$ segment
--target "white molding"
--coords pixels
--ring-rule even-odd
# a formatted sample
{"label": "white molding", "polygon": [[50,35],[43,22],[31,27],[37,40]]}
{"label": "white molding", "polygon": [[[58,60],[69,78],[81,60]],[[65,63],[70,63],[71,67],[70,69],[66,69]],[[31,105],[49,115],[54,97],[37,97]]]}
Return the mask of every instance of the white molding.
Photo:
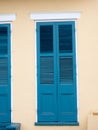
{"label": "white molding", "polygon": [[[77,76],[76,74],[77,78],[76,76],[77,80],[76,79],[77,83],[76,86],[77,84],[77,110],[78,108],[77,117],[77,121],[79,121],[79,105],[78,96],[79,98],[78,93],[78,66],[77,62],[78,64],[78,59],[77,54],[78,56],[77,51],[77,19],[80,18],[80,12],[66,12],[68,13],[64,12],[66,13],[62,12],[64,13],[31,13],[30,15],[30,19],[36,21],[34,22],[35,24],[35,43],[37,42],[36,39],[36,23],[39,22],[46,22],[51,21],[51,22],[55,21],[59,22],[58,21],[62,22],[60,21],[64,21],[66,22],[68,20],[75,21],[75,25],[76,31],[75,30],[76,45],[76,70]],[[37,116],[37,57],[36,53],[37,54],[36,50],[37,52],[36,47],[37,49],[37,44],[35,44],[35,55],[36,55],[35,62],[35,77],[36,81],[35,85],[36,83],[36,88],[35,93],[36,93],[35,97],[36,101],[36,122],[38,121]]]}
{"label": "white molding", "polygon": [[12,45],[13,45],[12,42],[12,23],[10,23],[10,28],[11,32],[10,39],[10,48],[11,62],[11,69],[10,67],[11,71],[11,91],[10,89],[11,93],[11,122],[13,122],[13,86],[12,88],[13,84],[13,62],[12,64],[13,60],[13,56]]}
{"label": "white molding", "polygon": [[0,14],[0,22],[11,22],[15,20],[16,20],[16,15],[14,14]]}
{"label": "white molding", "polygon": [[50,12],[52,13],[39,13],[35,12],[37,13],[31,13],[30,15],[30,19],[33,20],[37,21],[46,20],[71,20],[69,19],[73,20],[72,19],[74,20],[80,18],[80,12],[65,12],[59,13],[61,12],[56,13],[52,12],[54,13]]}

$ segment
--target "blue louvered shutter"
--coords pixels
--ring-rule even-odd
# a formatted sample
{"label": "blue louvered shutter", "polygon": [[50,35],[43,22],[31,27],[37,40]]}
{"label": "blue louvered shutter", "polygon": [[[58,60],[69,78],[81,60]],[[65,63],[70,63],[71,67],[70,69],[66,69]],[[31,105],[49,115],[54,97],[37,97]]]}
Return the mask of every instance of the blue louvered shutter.
{"label": "blue louvered shutter", "polygon": [[59,111],[59,121],[66,122],[76,122],[77,120],[77,111],[76,94],[76,68],[75,63],[76,65],[75,56],[75,27],[74,22],[70,22],[70,23],[63,24],[59,24],[58,27],[58,35],[59,51],[58,55],[59,63],[59,74],[58,78],[59,82],[58,87],[58,93]]}
{"label": "blue louvered shutter", "polygon": [[11,108],[10,110],[10,25],[8,24],[0,24],[0,123],[3,122],[10,122],[10,116],[11,118],[10,112]]}
{"label": "blue louvered shutter", "polygon": [[38,50],[37,48],[38,54],[38,58],[37,63],[38,67],[38,122],[43,122],[50,121],[48,122],[57,121],[57,112],[56,108],[57,104],[56,91],[55,78],[54,74],[55,70],[54,65],[55,64],[54,61],[55,56],[54,54],[53,31],[53,25],[49,24],[45,25],[42,25],[38,24],[37,27],[37,40],[38,40],[37,44]]}

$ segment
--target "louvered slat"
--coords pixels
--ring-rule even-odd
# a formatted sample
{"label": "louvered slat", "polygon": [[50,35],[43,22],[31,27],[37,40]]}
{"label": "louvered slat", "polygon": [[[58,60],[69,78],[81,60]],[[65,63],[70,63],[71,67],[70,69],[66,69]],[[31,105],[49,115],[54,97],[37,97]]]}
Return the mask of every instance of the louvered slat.
{"label": "louvered slat", "polygon": [[41,84],[53,84],[54,78],[54,72],[53,61],[53,57],[50,57],[46,56],[48,57],[42,56],[40,58],[40,80]]}
{"label": "louvered slat", "polygon": [[0,86],[7,85],[8,85],[8,58],[4,57],[0,57]]}
{"label": "louvered slat", "polygon": [[68,58],[64,57],[60,57],[60,82],[63,84],[72,84],[73,80],[73,62],[71,57],[66,57]]}

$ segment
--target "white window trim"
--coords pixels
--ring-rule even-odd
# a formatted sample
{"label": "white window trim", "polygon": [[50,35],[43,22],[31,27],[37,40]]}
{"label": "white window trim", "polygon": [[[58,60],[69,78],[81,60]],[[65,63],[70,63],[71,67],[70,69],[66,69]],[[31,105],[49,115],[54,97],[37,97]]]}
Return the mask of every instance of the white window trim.
{"label": "white window trim", "polygon": [[[36,23],[39,22],[51,22],[55,21],[56,22],[61,21],[59,22],[66,21],[70,21],[68,20],[72,21],[75,21],[75,29],[76,43],[76,65],[77,63],[78,58],[77,55],[77,19],[81,18],[80,17],[80,12],[67,12],[59,13],[61,12],[55,13],[53,12],[49,13],[42,13],[34,12],[36,13],[31,13],[30,15],[30,19],[34,21],[35,21],[35,44],[36,42]],[[37,75],[37,56],[35,59],[35,74],[36,84],[35,82],[36,86],[36,92],[35,90],[36,95],[35,100],[36,98],[36,122],[38,121],[37,116],[37,78],[36,73]],[[78,85],[78,64],[76,69],[77,75],[77,87]],[[77,101],[77,108],[79,111],[79,107],[78,100]],[[77,114],[77,121],[79,121],[79,114],[78,114],[79,112]],[[36,50],[37,46],[35,46],[35,55],[37,54]],[[78,99],[78,86],[77,88],[77,99]]]}
{"label": "white window trim", "polygon": [[13,67],[12,62],[13,58],[12,57],[13,57],[12,52],[12,22],[16,20],[16,15],[14,14],[0,14],[0,24],[8,24],[6,23],[10,24],[11,33],[10,37],[11,35],[10,40],[11,44],[10,42],[11,52],[10,51],[11,54],[11,111],[12,109],[11,114],[11,121],[13,121],[13,86],[12,88],[13,84],[13,81],[12,83],[13,79]]}
{"label": "white window trim", "polygon": [[50,13],[31,13],[30,15],[30,19],[36,21],[38,21],[45,20],[43,21],[48,20],[72,20],[73,19],[74,20],[80,18],[80,12],[63,12],[61,13],[57,12],[59,13],[55,12],[57,13],[52,12]]}
{"label": "white window trim", "polygon": [[0,14],[0,22],[11,22],[16,20],[16,15],[14,14]]}

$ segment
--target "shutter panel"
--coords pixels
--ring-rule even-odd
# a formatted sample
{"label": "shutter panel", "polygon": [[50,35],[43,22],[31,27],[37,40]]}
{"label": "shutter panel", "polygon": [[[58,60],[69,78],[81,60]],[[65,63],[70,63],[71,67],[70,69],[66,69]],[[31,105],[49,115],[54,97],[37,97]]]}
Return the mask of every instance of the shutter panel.
{"label": "shutter panel", "polygon": [[4,85],[4,86],[8,84],[8,58],[4,57],[0,57],[0,86]]}
{"label": "shutter panel", "polygon": [[[60,53],[72,53],[72,26],[69,24],[65,24],[67,25],[60,25],[59,28],[59,49]],[[66,43],[66,44],[65,45],[65,43]]]}
{"label": "shutter panel", "polygon": [[9,38],[10,38],[9,34],[9,30],[10,26],[7,24],[2,25],[1,23],[0,28],[0,123],[5,122],[10,122],[10,71],[9,66],[10,62],[9,55]]}
{"label": "shutter panel", "polygon": [[37,32],[38,54],[38,58],[37,62],[38,66],[38,122],[52,122],[57,121],[57,112],[56,108],[57,106],[56,91],[56,87],[54,79],[54,60],[53,43],[53,26],[51,25],[41,25],[39,24],[41,23],[37,24]]}
{"label": "shutter panel", "polygon": [[60,57],[60,83],[65,84],[72,84],[73,80],[73,61],[72,57]]}
{"label": "shutter panel", "polygon": [[74,45],[75,47],[74,30],[74,24],[73,22],[69,22],[71,23],[62,24],[58,26],[59,47],[59,78],[58,93],[59,111],[59,121],[64,122],[76,122],[77,120],[77,114],[76,97],[76,81],[75,77],[76,77],[75,58],[75,50]]}
{"label": "shutter panel", "polygon": [[54,64],[53,57],[49,56],[41,56],[40,59],[40,83],[43,84],[53,84],[54,82],[54,65],[53,67]]}
{"label": "shutter panel", "polygon": [[71,57],[60,57],[60,78],[59,93],[59,115],[60,121],[64,121],[62,122],[66,121],[69,122],[73,121],[72,122],[76,121],[76,107],[75,100],[76,102],[75,91],[74,81],[73,78],[74,78],[73,75],[73,58]]}

